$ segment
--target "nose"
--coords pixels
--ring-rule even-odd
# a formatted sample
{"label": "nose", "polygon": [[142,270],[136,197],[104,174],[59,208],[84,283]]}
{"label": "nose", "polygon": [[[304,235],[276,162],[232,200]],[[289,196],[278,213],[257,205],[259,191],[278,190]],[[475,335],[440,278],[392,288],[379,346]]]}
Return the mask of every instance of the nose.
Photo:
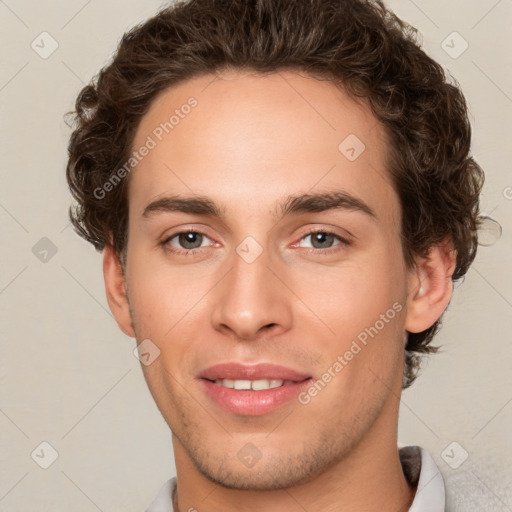
{"label": "nose", "polygon": [[235,252],[231,268],[215,289],[214,304],[212,315],[212,322],[215,329],[233,337],[238,340],[256,340],[271,333],[275,336],[290,329],[292,320],[291,299],[293,295],[285,285],[286,278],[284,266],[278,268],[270,262],[265,250],[254,261],[249,262]]}

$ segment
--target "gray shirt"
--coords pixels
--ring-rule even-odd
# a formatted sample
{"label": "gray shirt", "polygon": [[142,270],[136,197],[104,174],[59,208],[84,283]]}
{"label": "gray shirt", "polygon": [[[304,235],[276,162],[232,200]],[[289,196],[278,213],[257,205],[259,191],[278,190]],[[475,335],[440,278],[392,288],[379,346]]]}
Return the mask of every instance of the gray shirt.
{"label": "gray shirt", "polygon": [[[399,454],[404,474],[408,481],[412,485],[418,485],[413,502],[408,512],[445,512],[445,487],[443,478],[435,462],[429,453],[424,449],[418,446],[407,446],[399,449]],[[173,504],[173,498],[176,488],[176,478],[170,478],[163,486],[155,499],[145,512],[174,512]]]}

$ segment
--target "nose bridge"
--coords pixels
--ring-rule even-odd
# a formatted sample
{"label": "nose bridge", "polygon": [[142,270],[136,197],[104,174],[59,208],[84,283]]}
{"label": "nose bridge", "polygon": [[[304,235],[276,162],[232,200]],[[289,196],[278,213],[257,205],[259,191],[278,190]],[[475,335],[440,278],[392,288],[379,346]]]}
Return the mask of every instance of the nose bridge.
{"label": "nose bridge", "polygon": [[261,329],[272,324],[280,325],[286,328],[291,316],[283,289],[274,275],[275,270],[270,270],[272,264],[269,252],[252,237],[247,237],[236,248],[231,261],[231,269],[221,282],[213,312],[212,320],[216,329],[229,329],[235,332],[238,338],[250,339],[256,336]]}

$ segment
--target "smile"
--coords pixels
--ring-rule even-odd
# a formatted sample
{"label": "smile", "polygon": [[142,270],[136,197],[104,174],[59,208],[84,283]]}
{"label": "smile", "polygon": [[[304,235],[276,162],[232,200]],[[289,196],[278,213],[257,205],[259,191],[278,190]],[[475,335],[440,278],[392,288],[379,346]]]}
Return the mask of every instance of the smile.
{"label": "smile", "polygon": [[289,380],[270,379],[248,380],[219,379],[216,379],[214,383],[230,389],[241,390],[254,390],[258,391],[262,390],[266,390],[283,386],[291,385],[295,383],[295,381]]}

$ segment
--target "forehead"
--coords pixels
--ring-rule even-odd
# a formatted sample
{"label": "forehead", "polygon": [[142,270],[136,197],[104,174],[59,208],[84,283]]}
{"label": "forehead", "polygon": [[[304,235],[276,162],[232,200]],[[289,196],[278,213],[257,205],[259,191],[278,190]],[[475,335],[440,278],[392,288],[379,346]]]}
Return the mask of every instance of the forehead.
{"label": "forehead", "polygon": [[267,211],[274,199],[299,192],[341,189],[357,197],[363,196],[379,208],[388,209],[387,214],[396,214],[397,200],[386,172],[387,140],[384,129],[364,103],[357,103],[329,81],[321,81],[296,72],[286,71],[265,75],[253,72],[228,71],[218,75],[206,75],[181,83],[162,92],[153,102],[138,126],[132,147],[136,151],[145,146],[150,147],[130,173],[130,210],[140,214],[149,201],[167,194],[202,195],[216,198],[223,206],[235,201],[246,206],[244,210]]}

